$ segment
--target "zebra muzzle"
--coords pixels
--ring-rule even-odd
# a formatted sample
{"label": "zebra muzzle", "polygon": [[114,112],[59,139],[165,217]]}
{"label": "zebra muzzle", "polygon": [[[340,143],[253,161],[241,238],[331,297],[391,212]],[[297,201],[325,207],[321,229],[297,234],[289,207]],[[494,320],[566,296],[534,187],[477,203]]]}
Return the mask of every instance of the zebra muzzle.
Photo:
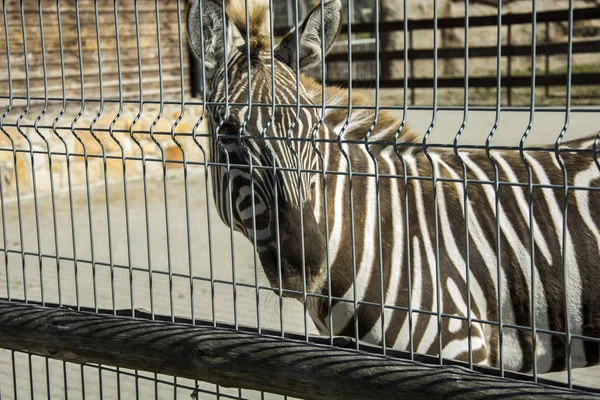
{"label": "zebra muzzle", "polygon": [[293,298],[303,298],[304,293],[313,293],[319,291],[327,277],[325,263],[319,259],[317,263],[308,257],[305,257],[303,266],[302,257],[289,257],[285,250],[285,246],[284,245],[279,252],[276,247],[272,247],[265,251],[259,254],[264,271],[272,287],[283,289],[283,296]]}

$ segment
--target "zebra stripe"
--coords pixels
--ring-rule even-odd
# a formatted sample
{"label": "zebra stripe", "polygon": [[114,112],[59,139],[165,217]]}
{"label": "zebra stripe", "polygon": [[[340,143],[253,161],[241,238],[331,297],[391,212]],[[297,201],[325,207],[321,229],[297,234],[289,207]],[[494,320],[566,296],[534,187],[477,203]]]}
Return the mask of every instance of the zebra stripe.
{"label": "zebra stripe", "polygon": [[[426,158],[417,135],[405,127],[398,136],[399,146],[363,144],[368,131],[372,142],[392,142],[401,122],[394,116],[380,109],[376,119],[373,109],[355,109],[350,116],[340,105],[368,106],[370,101],[355,92],[350,100],[345,90],[326,86],[325,115],[318,115],[323,88],[317,82],[302,75],[299,85],[284,56],[274,59],[264,45],[253,55],[233,47],[227,65],[229,88],[225,90],[223,65],[212,75],[210,104],[211,150],[213,197],[221,219],[253,241],[255,236],[264,271],[273,286],[281,279],[284,289],[303,290],[298,282],[306,281],[306,290],[333,297],[331,321],[327,301],[309,295],[307,307],[320,332],[351,336],[403,350],[439,355],[437,337],[442,336],[442,356],[467,361],[470,342],[473,362],[497,367],[502,350],[505,369],[530,371],[536,361],[539,372],[566,368],[567,344],[563,336],[530,332],[534,321],[538,329],[564,332],[567,322],[572,334],[600,337],[600,299],[594,286],[599,277],[597,260],[600,255],[600,215],[594,211],[600,204],[598,190],[574,190],[572,186],[600,188],[600,172],[593,160],[585,161],[583,153],[560,153],[567,170],[568,225],[563,227],[562,171],[554,154],[547,151],[526,152],[522,159],[517,150],[491,151],[491,157],[498,167],[499,189],[489,183],[468,183],[467,202],[464,198],[463,165],[452,151],[430,147]],[[492,162],[482,150],[460,151],[469,181],[492,182],[495,175]],[[599,362],[599,343],[574,340],[570,345],[573,367]],[[242,142],[225,140],[218,128],[230,125],[241,133]],[[591,149],[594,141],[590,138],[563,143],[562,149]],[[502,301],[502,332],[503,349],[499,349],[499,297]],[[437,205],[439,248],[435,246],[434,201]],[[563,302],[563,284],[568,289],[568,322]],[[440,311],[436,307],[437,281],[441,283]],[[276,249],[275,231],[279,231],[284,247]],[[562,258],[566,264],[568,281],[562,283]],[[300,212],[303,216],[305,237],[300,236]],[[386,307],[384,316],[378,305],[383,297]],[[280,278],[274,270],[275,264],[283,266]],[[445,314],[438,330],[437,312]],[[327,264],[331,273],[331,282],[326,282]],[[497,251],[502,261],[497,272]],[[432,173],[438,178],[434,192]],[[467,315],[476,320],[468,327]],[[273,248],[282,258],[273,259]],[[501,228],[496,239],[496,220]],[[440,276],[436,276],[438,255]],[[270,87],[275,74],[276,88]],[[470,290],[470,310],[466,298]],[[408,314],[409,298],[413,314]],[[563,247],[563,228],[567,237]],[[299,252],[301,241],[305,252]],[[466,271],[468,254],[470,270]],[[300,266],[306,267],[305,277]]]}

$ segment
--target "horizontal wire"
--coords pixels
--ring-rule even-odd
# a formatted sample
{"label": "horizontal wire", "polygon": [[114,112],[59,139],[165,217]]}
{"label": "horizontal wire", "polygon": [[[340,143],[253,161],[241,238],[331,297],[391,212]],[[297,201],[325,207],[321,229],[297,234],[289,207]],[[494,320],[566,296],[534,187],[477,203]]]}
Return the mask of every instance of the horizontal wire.
{"label": "horizontal wire", "polygon": [[[185,162],[181,160],[152,158],[129,156],[106,155],[106,159],[111,159],[153,162],[159,163],[186,164],[193,166],[213,167],[247,168],[247,164],[242,164],[210,162],[198,162],[187,160]],[[528,182],[517,182],[482,180],[475,179],[468,179],[466,183],[472,183],[482,185],[497,185],[511,187],[528,187]],[[593,192],[600,191],[600,187],[582,186],[569,185],[567,189],[578,191],[589,191]],[[562,189],[565,187],[561,184],[546,184],[534,183],[531,187],[541,189]],[[458,178],[436,177],[436,182],[457,183],[464,183],[463,179]],[[415,180],[428,182],[434,180],[429,176],[418,176],[408,175],[407,180]],[[404,175],[400,175],[380,173],[378,176],[382,178],[395,179],[404,178]],[[361,177],[375,177],[376,173],[353,171],[353,175]],[[45,151],[33,151],[21,149],[16,149],[15,152],[20,153],[49,154]],[[321,174],[323,170],[306,169],[300,168],[300,173],[308,173]],[[345,172],[330,170],[325,170],[326,175],[348,175]],[[277,168],[278,171],[289,171],[296,172],[298,169],[290,167],[286,168]],[[256,165],[252,168],[259,170],[273,170],[269,167]],[[87,157],[81,153],[68,153],[69,157]],[[86,154],[88,158],[97,158],[102,159],[103,155],[98,155]],[[62,152],[53,152],[52,155],[67,155],[67,153]],[[8,151],[12,152],[13,150],[0,148],[0,151]],[[114,181],[121,181],[121,179],[117,179]],[[38,195],[39,198],[45,195]],[[104,184],[101,182],[96,185]],[[135,179],[128,178],[131,181]]]}
{"label": "horizontal wire", "polygon": [[[198,281],[226,285],[233,285],[233,281],[200,276],[191,276],[187,274],[173,272],[171,276],[188,280],[191,278]],[[412,311],[413,313],[431,316],[438,316],[437,312],[432,311],[385,304],[385,309],[407,312]],[[97,260],[93,262],[96,266],[120,268],[119,269],[148,273],[148,269],[137,267],[131,267],[116,263],[111,264]],[[33,257],[39,257],[53,259],[57,259],[57,257],[50,254],[30,252],[24,252],[14,249],[6,249],[0,248],[0,252],[4,252]],[[258,289],[271,292],[277,294],[280,290],[284,293],[288,293],[297,296],[302,296],[305,292],[296,290],[267,286],[259,285]],[[531,327],[503,322],[502,327],[519,330],[531,331]],[[78,258],[77,261],[71,257],[63,256],[59,256],[58,260],[88,264],[92,264],[91,260]],[[546,334],[558,336],[562,337],[566,335],[564,332],[554,331],[548,329],[536,328],[536,332]],[[600,343],[600,338],[581,335],[571,334],[572,338]],[[440,313],[443,318],[466,321],[468,317],[454,314]],[[471,317],[471,321],[494,326],[498,325],[497,321],[488,320]],[[381,307],[380,303],[363,300],[357,300],[358,305],[377,307]],[[307,297],[316,298],[325,300],[330,299],[328,295],[317,293],[306,293]],[[236,286],[252,289],[258,287],[254,284],[235,281]],[[331,300],[352,304],[354,300],[335,296],[331,296]],[[161,270],[154,266],[152,272],[153,274],[169,276],[169,270]],[[197,322],[202,319],[196,318]],[[210,323],[207,319],[205,322]]]}
{"label": "horizontal wire", "polygon": [[[79,364],[69,362],[66,364],[70,364],[99,370],[113,373],[117,375],[124,375],[132,378],[155,382],[164,385],[192,391],[193,392],[202,393],[210,395],[217,395],[217,392],[199,388],[179,383],[176,384],[153,376],[146,376],[143,371],[137,373],[125,371],[124,370],[98,364],[83,363]],[[31,355],[42,358],[49,358],[47,356],[33,352],[23,352],[15,349],[16,354]],[[219,397],[231,399],[240,399],[240,397],[222,393],[218,393]],[[147,374],[152,374],[149,372],[144,372]]]}
{"label": "horizontal wire", "polygon": [[[106,98],[102,100],[106,103],[123,103],[139,105],[142,104],[152,104],[159,105],[162,101],[147,99],[132,99]],[[570,108],[571,112],[593,113],[600,112],[600,106],[579,106]],[[188,106],[224,106],[224,102],[203,102],[190,100],[185,103]],[[47,101],[54,102],[81,102],[82,98],[72,97],[63,98],[61,97],[48,97]],[[550,106],[541,106],[536,108],[536,112],[564,112],[564,107]],[[499,109],[503,111],[526,112],[530,111],[529,107],[523,106],[504,106]],[[469,105],[469,111],[479,111],[496,112],[496,106],[479,106]],[[437,106],[436,111],[463,111],[463,106]],[[382,106],[378,109],[393,111],[403,111],[405,106]],[[27,100],[27,96],[16,96],[0,95],[0,99]],[[432,106],[407,106],[406,109],[411,110],[432,110]],[[358,110],[375,110],[375,106],[357,105],[353,105],[352,108]],[[313,108],[320,109],[324,105],[316,103],[314,104],[300,104],[300,108]],[[326,104],[327,109],[347,109],[347,106]],[[252,104],[254,106],[271,108],[274,104],[257,102]],[[181,105],[181,101],[174,101],[164,100],[161,104],[168,105]],[[100,103],[100,98],[87,98],[83,99],[87,103]],[[276,107],[296,108],[298,104],[276,104]],[[229,102],[229,106],[245,107],[248,103]],[[33,101],[46,101],[45,97],[30,96],[29,99]],[[12,107],[18,107],[16,104]]]}
{"label": "horizontal wire", "polygon": [[[520,146],[498,145],[484,145],[471,144],[457,145],[449,143],[427,143],[424,147],[422,143],[387,140],[367,140],[368,144],[374,146],[414,147],[420,149],[436,148],[441,149],[507,151],[520,151]],[[294,143],[321,143],[337,145],[338,143],[346,144],[365,145],[365,139],[337,139],[294,137],[287,138],[275,137],[263,137],[259,135],[241,135],[242,141],[290,141]],[[170,131],[141,130],[115,129],[94,127],[93,132],[105,132],[160,136],[197,138],[199,137],[214,138],[215,134],[207,133],[195,133],[193,128],[190,132],[173,132],[179,123],[175,123]],[[19,129],[25,128],[63,130],[70,132],[89,132],[89,128],[82,127],[58,126],[27,124],[18,124]],[[563,146],[557,152],[562,153],[584,153],[596,154],[592,148],[572,148]],[[556,147],[527,146],[522,149],[528,152],[549,152],[556,153]],[[17,123],[2,123],[1,127],[17,127]],[[222,134],[218,137],[236,139],[237,135]],[[0,147],[0,151],[12,151],[12,148],[6,148]],[[17,149],[17,151],[30,151],[23,149]],[[68,154],[83,155],[82,153],[73,153]],[[53,154],[65,154],[63,153],[53,152]],[[98,155],[88,155],[93,157]],[[262,167],[257,164],[257,168]]]}

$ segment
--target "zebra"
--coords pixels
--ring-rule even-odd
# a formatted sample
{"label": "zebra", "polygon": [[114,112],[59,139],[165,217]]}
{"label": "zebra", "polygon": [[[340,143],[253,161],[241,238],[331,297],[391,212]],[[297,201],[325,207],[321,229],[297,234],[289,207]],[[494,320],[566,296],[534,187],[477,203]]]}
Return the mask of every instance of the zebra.
{"label": "zebra", "polygon": [[[600,196],[600,165],[591,154],[596,148],[593,137],[564,142],[558,151],[515,149],[502,150],[430,148],[396,116],[381,109],[376,117],[368,98],[356,91],[352,94],[353,114],[348,115],[348,90],[322,84],[298,71],[319,63],[335,41],[343,21],[341,0],[325,0],[275,46],[264,32],[269,8],[259,3],[244,9],[228,2],[224,11],[219,0],[192,1],[188,9],[187,25],[190,47],[211,72],[211,94],[207,108],[211,134],[212,192],[221,220],[255,243],[262,268],[271,286],[304,302],[320,333],[351,336],[379,346],[518,371],[544,372],[597,364],[600,357],[599,341],[578,339],[600,337],[600,292],[594,287],[600,276]],[[233,30],[240,32],[244,44],[234,45]]]}

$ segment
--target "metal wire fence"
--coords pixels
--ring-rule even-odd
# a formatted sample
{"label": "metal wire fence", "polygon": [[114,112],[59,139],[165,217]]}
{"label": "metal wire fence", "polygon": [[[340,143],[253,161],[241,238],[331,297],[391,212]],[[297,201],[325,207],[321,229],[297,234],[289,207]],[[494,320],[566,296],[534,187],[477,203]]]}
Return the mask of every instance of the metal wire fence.
{"label": "metal wire fence", "polygon": [[[0,251],[0,398],[188,398],[275,398],[289,396],[312,398],[388,397],[397,392],[445,397],[471,395],[588,397],[596,395],[600,338],[599,302],[594,285],[598,277],[600,184],[598,87],[594,80],[578,83],[578,105],[572,106],[574,68],[596,77],[597,53],[578,60],[572,49],[585,31],[585,48],[595,48],[598,23],[577,0],[557,4],[512,2],[482,9],[476,4],[432,0],[419,7],[408,1],[392,6],[400,17],[391,19],[389,1],[375,1],[371,9],[374,74],[372,90],[353,89],[355,43],[366,39],[352,30],[367,6],[349,1],[328,0],[307,11],[297,2],[270,0],[256,14],[257,2],[208,1],[2,0],[4,40],[0,40],[0,211],[2,222]],[[555,58],[565,71],[548,75],[563,96],[551,106],[538,106],[538,12],[565,15],[555,23],[566,32],[555,43],[567,49]],[[504,16],[515,11],[532,19],[519,40],[526,52],[526,106],[507,106]],[[463,85],[458,93],[440,87],[440,17],[460,19]],[[496,48],[483,64],[496,84],[484,95],[470,85],[470,51],[481,53]],[[343,88],[328,86],[326,53],[334,44],[347,58]],[[473,14],[493,17],[493,45],[480,46],[478,26],[469,26]],[[400,88],[384,89],[386,54],[399,53]],[[432,59],[409,58],[410,34],[431,46]],[[381,45],[390,25],[397,27],[393,51]],[[431,30],[411,31],[410,20],[429,21]],[[418,86],[426,95],[418,102],[409,99]],[[425,75],[432,87],[414,84]]]}

